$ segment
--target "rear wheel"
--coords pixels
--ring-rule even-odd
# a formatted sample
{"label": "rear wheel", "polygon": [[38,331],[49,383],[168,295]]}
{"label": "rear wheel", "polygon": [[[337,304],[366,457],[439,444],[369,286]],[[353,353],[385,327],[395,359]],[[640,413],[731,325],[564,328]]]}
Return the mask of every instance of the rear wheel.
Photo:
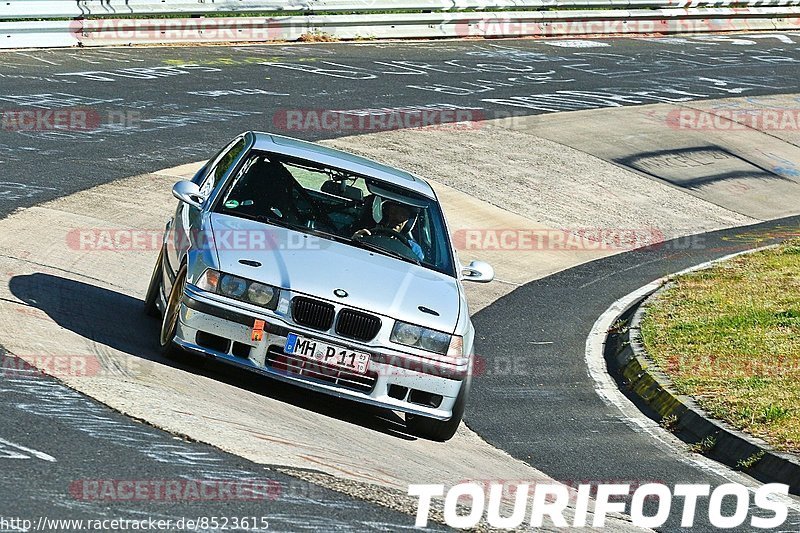
{"label": "rear wheel", "polygon": [[442,442],[446,441],[453,437],[457,430],[463,417],[469,386],[469,381],[464,381],[455,402],[453,409],[453,413],[450,419],[443,421],[417,415],[406,414],[406,425],[408,430],[413,434],[426,439]]}
{"label": "rear wheel", "polygon": [[144,303],[144,308],[146,315],[154,317],[158,317],[160,314],[157,304],[162,288],[162,271],[163,247],[157,259],[149,284]]}
{"label": "rear wheel", "polygon": [[169,358],[175,359],[180,357],[181,349],[173,343],[177,330],[177,325],[179,318],[181,301],[183,296],[186,278],[186,267],[184,264],[178,272],[167,300],[163,315],[160,336],[160,345],[162,354]]}

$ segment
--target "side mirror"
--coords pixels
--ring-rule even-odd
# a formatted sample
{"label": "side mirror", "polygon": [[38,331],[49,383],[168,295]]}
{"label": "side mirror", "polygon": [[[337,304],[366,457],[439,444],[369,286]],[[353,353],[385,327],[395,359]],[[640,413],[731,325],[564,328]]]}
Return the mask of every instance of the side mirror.
{"label": "side mirror", "polygon": [[482,283],[488,283],[494,279],[494,270],[492,266],[484,261],[474,260],[467,266],[462,268],[461,273],[462,279],[465,281],[470,281]]}
{"label": "side mirror", "polygon": [[187,180],[183,180],[178,182],[173,186],[172,193],[178,200],[194,207],[201,208],[202,204],[206,199],[201,195],[199,186],[197,184]]}

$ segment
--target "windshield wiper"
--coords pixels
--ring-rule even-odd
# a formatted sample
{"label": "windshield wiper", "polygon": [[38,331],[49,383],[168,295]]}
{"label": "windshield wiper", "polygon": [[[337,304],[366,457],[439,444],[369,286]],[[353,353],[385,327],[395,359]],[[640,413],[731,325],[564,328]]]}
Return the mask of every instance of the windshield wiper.
{"label": "windshield wiper", "polygon": [[[220,211],[221,214],[223,214],[239,218],[242,218],[259,222],[274,222],[275,220],[270,217],[266,215],[257,215],[238,212],[231,210],[229,211]],[[279,221],[279,225],[283,225],[286,224],[282,221]]]}
{"label": "windshield wiper", "polygon": [[255,215],[235,212],[230,215],[263,223],[271,224],[285,228],[290,229],[304,231],[309,231],[310,228],[303,226],[287,222],[281,219],[262,214],[260,215]]}
{"label": "windshield wiper", "polygon": [[351,239],[347,242],[355,246],[374,251],[376,251],[382,254],[396,258],[421,266],[423,264],[419,260],[410,258],[398,252],[391,250],[369,243],[355,239]]}
{"label": "windshield wiper", "polygon": [[290,223],[279,218],[274,218],[267,215],[248,215],[237,213],[236,216],[239,216],[268,224],[272,224],[286,228],[333,240],[344,243],[351,243],[352,241],[345,237],[303,225]]}

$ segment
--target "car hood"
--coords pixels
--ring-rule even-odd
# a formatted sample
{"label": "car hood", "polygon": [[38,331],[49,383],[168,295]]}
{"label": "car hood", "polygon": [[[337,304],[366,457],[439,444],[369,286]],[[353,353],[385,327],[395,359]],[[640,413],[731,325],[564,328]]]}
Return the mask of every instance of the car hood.
{"label": "car hood", "polygon": [[[457,323],[460,303],[459,287],[456,279],[438,272],[378,253],[301,232],[222,214],[213,213],[210,221],[217,252],[220,270],[275,286],[327,300],[338,304],[360,309],[453,334]],[[333,294],[338,288],[346,291],[349,295],[341,299]],[[240,261],[258,262],[261,266],[248,266]],[[437,315],[421,311],[420,307],[434,311]]]}

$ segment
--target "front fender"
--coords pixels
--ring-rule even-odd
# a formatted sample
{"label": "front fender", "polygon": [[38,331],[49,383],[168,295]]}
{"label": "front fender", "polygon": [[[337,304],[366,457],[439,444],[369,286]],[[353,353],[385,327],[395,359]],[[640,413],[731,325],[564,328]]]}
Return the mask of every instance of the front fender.
{"label": "front fender", "polygon": [[195,213],[191,218],[187,237],[189,242],[181,262],[187,264],[187,282],[194,285],[206,269],[210,268],[215,269],[219,268],[218,256],[210,222],[210,214],[204,211]]}

